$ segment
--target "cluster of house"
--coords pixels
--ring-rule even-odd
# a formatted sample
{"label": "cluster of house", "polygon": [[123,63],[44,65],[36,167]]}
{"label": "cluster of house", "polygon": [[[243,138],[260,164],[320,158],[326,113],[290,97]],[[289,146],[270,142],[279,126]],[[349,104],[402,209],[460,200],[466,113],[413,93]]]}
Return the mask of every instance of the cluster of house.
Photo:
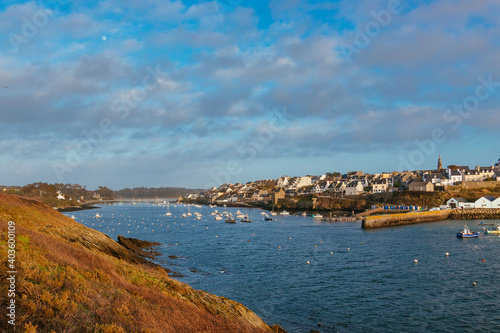
{"label": "cluster of house", "polygon": [[366,193],[378,193],[407,190],[412,191],[434,191],[438,188],[468,182],[476,182],[488,180],[495,181],[500,181],[500,167],[496,166],[486,167],[477,167],[471,170],[469,167],[455,166],[451,168],[442,169],[440,157],[437,170],[427,170],[398,172],[375,174],[365,174],[361,171],[350,172],[344,175],[337,173],[333,174],[329,173],[318,176],[312,176],[292,177],[284,176],[274,180],[261,180],[244,183],[226,183],[217,188],[215,187],[203,193],[186,195],[187,199],[195,199],[203,197],[213,202],[229,202],[274,201],[276,197],[309,195],[313,194],[339,197],[360,195]]}

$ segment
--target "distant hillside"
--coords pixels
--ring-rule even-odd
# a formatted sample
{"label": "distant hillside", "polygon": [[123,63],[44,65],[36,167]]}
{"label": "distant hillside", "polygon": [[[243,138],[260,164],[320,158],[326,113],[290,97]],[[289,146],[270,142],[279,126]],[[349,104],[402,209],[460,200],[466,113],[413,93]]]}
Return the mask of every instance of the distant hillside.
{"label": "distant hillside", "polygon": [[[0,259],[4,266],[8,261],[8,239],[9,221],[15,221],[16,239],[15,267],[16,271],[16,331],[25,332],[164,332],[274,332],[258,316],[239,303],[201,291],[197,291],[186,285],[170,278],[164,269],[148,262],[102,233],[84,226],[37,201],[0,193]],[[7,290],[7,283],[1,283],[0,306],[5,310],[9,301]],[[0,332],[13,331],[5,317],[0,323]],[[7,269],[0,270],[0,280],[7,281]]]}
{"label": "distant hillside", "polygon": [[118,199],[120,198],[125,199],[141,199],[164,198],[175,198],[186,195],[186,194],[197,193],[204,191],[203,189],[189,189],[177,187],[166,187],[154,188],[141,187],[137,188],[132,188],[134,189],[126,188],[118,191],[114,191],[114,197]]}

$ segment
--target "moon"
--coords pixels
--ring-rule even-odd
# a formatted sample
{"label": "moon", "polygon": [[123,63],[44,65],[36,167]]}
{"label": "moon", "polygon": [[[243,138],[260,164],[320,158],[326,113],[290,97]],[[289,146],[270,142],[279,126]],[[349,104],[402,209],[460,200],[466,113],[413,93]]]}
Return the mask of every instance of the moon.
{"label": "moon", "polygon": [[106,41],[107,39],[107,37],[103,35],[102,38],[101,36],[102,41]]}

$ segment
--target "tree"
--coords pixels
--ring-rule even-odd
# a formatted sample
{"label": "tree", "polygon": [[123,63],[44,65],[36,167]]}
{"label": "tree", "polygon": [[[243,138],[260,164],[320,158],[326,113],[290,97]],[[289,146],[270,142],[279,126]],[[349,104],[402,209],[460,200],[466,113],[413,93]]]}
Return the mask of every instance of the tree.
{"label": "tree", "polygon": [[114,198],[114,194],[112,190],[104,186],[99,186],[97,191],[102,199],[111,200],[115,199]]}

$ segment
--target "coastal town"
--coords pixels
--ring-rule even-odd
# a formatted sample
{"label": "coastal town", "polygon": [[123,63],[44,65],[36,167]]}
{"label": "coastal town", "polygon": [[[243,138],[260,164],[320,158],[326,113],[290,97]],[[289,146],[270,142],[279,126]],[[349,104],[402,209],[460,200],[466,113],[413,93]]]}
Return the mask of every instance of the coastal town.
{"label": "coastal town", "polygon": [[[439,155],[436,169],[432,170],[399,171],[370,174],[360,171],[354,171],[343,174],[337,172],[318,175],[310,175],[293,177],[283,176],[276,179],[270,179],[251,181],[244,183],[226,183],[199,193],[192,193],[180,198],[179,201],[189,201],[202,202],[210,204],[239,204],[283,206],[287,202],[317,201],[323,198],[355,200],[372,195],[394,193],[438,194],[449,193],[458,194],[463,193],[476,195],[468,199],[454,195],[435,207],[424,207],[428,209],[445,208],[500,208],[500,199],[498,195],[500,188],[500,159],[488,166],[478,166],[474,167],[455,165],[443,166],[441,155]],[[487,193],[488,195],[476,197],[481,193]]]}

